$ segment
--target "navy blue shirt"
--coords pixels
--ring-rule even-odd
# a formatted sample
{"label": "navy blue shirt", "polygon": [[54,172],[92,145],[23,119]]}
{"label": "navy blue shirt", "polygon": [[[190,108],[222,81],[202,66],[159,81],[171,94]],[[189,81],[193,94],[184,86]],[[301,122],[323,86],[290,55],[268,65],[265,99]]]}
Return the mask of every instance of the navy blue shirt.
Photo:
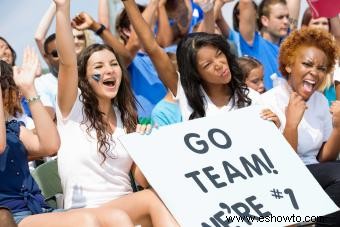
{"label": "navy blue shirt", "polygon": [[31,211],[33,214],[42,213],[42,207],[49,208],[45,202],[40,190],[30,173],[28,164],[27,151],[19,138],[20,126],[24,123],[13,120],[6,123],[6,149],[0,156],[0,205],[9,208],[14,213],[24,211]]}

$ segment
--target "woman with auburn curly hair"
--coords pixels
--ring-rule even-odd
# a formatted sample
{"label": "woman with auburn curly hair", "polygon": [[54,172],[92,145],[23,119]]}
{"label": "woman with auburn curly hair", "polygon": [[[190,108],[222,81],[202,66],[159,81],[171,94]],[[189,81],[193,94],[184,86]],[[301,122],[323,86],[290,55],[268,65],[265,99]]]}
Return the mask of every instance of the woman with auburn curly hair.
{"label": "woman with auburn curly hair", "polygon": [[[327,100],[317,89],[323,82],[328,74],[334,67],[338,52],[335,41],[329,33],[320,29],[302,28],[303,29],[292,32],[285,40],[281,46],[279,58],[280,71],[287,80],[288,84],[279,86],[272,89],[262,95],[263,101],[270,106],[273,111],[278,115],[284,128],[283,134],[316,179],[326,192],[339,207],[340,205],[340,162],[336,161],[340,148],[340,101],[335,101],[329,109]],[[318,223],[317,226],[327,223],[327,226],[340,226],[340,211],[326,216],[323,223]]]}
{"label": "woman with auburn curly hair", "polygon": [[134,174],[135,178],[141,186],[148,188],[148,184],[139,169],[117,139],[120,136],[136,130],[137,122],[137,115],[134,96],[131,90],[126,70],[112,49],[106,45],[95,44],[85,48],[79,56],[77,61],[75,48],[71,31],[70,18],[70,0],[54,0],[56,4],[56,21],[57,47],[60,58],[58,81],[57,107],[56,111],[58,127],[61,138],[61,147],[58,153],[58,167],[64,194],[65,209],[84,207],[97,207],[102,210],[116,208],[124,210],[131,218],[134,224],[140,224],[148,226],[178,226],[176,222],[162,202],[151,189],[146,189],[133,194],[129,176],[130,171]]}

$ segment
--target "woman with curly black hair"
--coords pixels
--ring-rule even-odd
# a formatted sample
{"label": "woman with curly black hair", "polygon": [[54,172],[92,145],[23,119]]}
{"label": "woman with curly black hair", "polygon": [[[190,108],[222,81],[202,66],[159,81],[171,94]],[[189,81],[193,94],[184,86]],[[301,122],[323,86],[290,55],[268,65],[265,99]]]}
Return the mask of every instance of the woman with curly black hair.
{"label": "woman with curly black hair", "polygon": [[84,207],[88,208],[97,207],[100,211],[115,208],[124,210],[130,217],[135,225],[158,226],[179,226],[153,190],[149,189],[133,193],[129,176],[130,170],[140,185],[146,188],[148,184],[139,169],[116,138],[127,133],[136,131],[137,123],[137,115],[135,101],[126,71],[118,57],[108,45],[95,44],[85,48],[79,56],[77,62],[70,22],[70,0],[54,0],[56,4],[56,21],[57,47],[60,58],[56,115],[61,141],[61,147],[58,153],[58,168],[64,195],[64,205],[66,209],[70,209]]}

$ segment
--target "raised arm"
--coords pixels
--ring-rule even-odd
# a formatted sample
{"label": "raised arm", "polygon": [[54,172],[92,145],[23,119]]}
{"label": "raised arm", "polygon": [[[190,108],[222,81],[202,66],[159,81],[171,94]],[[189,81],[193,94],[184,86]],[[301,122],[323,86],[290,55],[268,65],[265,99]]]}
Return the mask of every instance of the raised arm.
{"label": "raised arm", "polygon": [[214,19],[217,26],[218,26],[221,31],[222,35],[229,37],[230,28],[225,19],[223,16],[222,12],[222,8],[225,4],[234,1],[232,0],[216,0],[214,4]]}
{"label": "raised arm", "polygon": [[204,15],[203,19],[200,23],[196,31],[197,32],[204,32],[208,33],[213,34],[215,30],[214,8],[214,3],[213,1],[209,1],[207,2],[204,0],[200,0],[195,2],[203,9]]}
{"label": "raised arm", "polygon": [[173,44],[174,39],[174,35],[170,25],[168,16],[165,8],[166,0],[160,0],[158,6],[158,30],[157,37],[156,39],[160,46],[165,47],[169,46],[172,44]]}
{"label": "raised arm", "polygon": [[293,30],[297,29],[298,23],[299,15],[301,4],[301,0],[286,0],[287,2],[287,4],[289,15],[290,29]]}
{"label": "raised arm", "polygon": [[242,36],[249,45],[252,45],[254,38],[254,37],[256,30],[256,20],[257,16],[256,15],[256,11],[254,8],[252,0],[240,0],[239,3],[240,14],[239,15],[239,31]]}
{"label": "raised arm", "polygon": [[47,62],[48,62],[45,58],[44,42],[45,42],[46,35],[53,20],[56,10],[56,6],[54,2],[52,2],[48,9],[41,20],[35,33],[35,41],[38,47],[40,53],[44,58],[46,63]]}
{"label": "raised arm", "polygon": [[149,26],[145,21],[142,16],[134,0],[124,0],[123,3],[134,29],[138,36],[140,41],[143,46],[145,50],[149,55],[156,69],[159,76],[162,81],[171,91],[175,96],[177,93],[177,87],[178,77],[175,69],[172,63],[169,58],[165,52],[158,44],[154,37],[154,33],[151,30]]}
{"label": "raised arm", "polygon": [[99,0],[98,3],[98,22],[103,25],[110,30],[110,15],[109,11],[110,11],[109,7],[109,3],[108,0]]}
{"label": "raised arm", "polygon": [[[132,58],[129,52],[125,46],[115,37],[113,35],[108,29],[107,30],[105,25],[104,24],[105,28],[99,35],[105,43],[112,47],[116,52],[118,54],[123,58],[125,64],[129,64],[132,60]],[[94,32],[98,31],[101,27],[101,24],[95,21],[90,15],[85,12],[81,12],[81,13],[76,16],[76,17],[72,19],[72,26],[77,29],[80,30],[84,30],[89,29],[93,31]]]}
{"label": "raised arm", "polygon": [[70,20],[70,0],[54,0],[56,4],[56,40],[59,57],[59,63],[58,86],[58,93],[57,100],[62,116],[64,117],[68,116],[73,106],[77,96],[78,88],[78,76],[76,55]]}
{"label": "raised arm", "polygon": [[53,121],[48,113],[40,101],[39,97],[34,86],[34,80],[38,70],[40,66],[37,54],[30,48],[26,48],[24,53],[23,64],[20,70],[16,67],[13,68],[13,78],[16,84],[26,99],[29,105],[32,114],[33,122],[34,120],[36,134],[22,126],[21,125],[20,132],[20,139],[23,143],[28,152],[28,156],[46,156],[55,154],[59,148],[60,144],[59,134],[55,125]]}
{"label": "raised arm", "polygon": [[336,15],[335,17],[331,18],[330,19],[331,30],[330,32],[332,33],[336,40],[339,47],[340,47],[340,14]]}
{"label": "raised arm", "polygon": [[3,153],[6,147],[6,129],[5,124],[4,109],[2,97],[2,90],[0,85],[0,156]]}

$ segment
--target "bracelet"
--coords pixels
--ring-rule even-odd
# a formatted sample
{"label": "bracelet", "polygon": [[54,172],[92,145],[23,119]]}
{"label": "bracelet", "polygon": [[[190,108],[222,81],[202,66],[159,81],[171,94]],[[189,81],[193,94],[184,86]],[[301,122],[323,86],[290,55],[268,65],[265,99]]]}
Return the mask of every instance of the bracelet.
{"label": "bracelet", "polygon": [[40,100],[40,95],[36,95],[36,96],[30,98],[26,98],[26,102],[29,104]]}
{"label": "bracelet", "polygon": [[99,36],[100,36],[106,28],[103,24],[99,24],[101,25],[99,29],[94,33]]}

